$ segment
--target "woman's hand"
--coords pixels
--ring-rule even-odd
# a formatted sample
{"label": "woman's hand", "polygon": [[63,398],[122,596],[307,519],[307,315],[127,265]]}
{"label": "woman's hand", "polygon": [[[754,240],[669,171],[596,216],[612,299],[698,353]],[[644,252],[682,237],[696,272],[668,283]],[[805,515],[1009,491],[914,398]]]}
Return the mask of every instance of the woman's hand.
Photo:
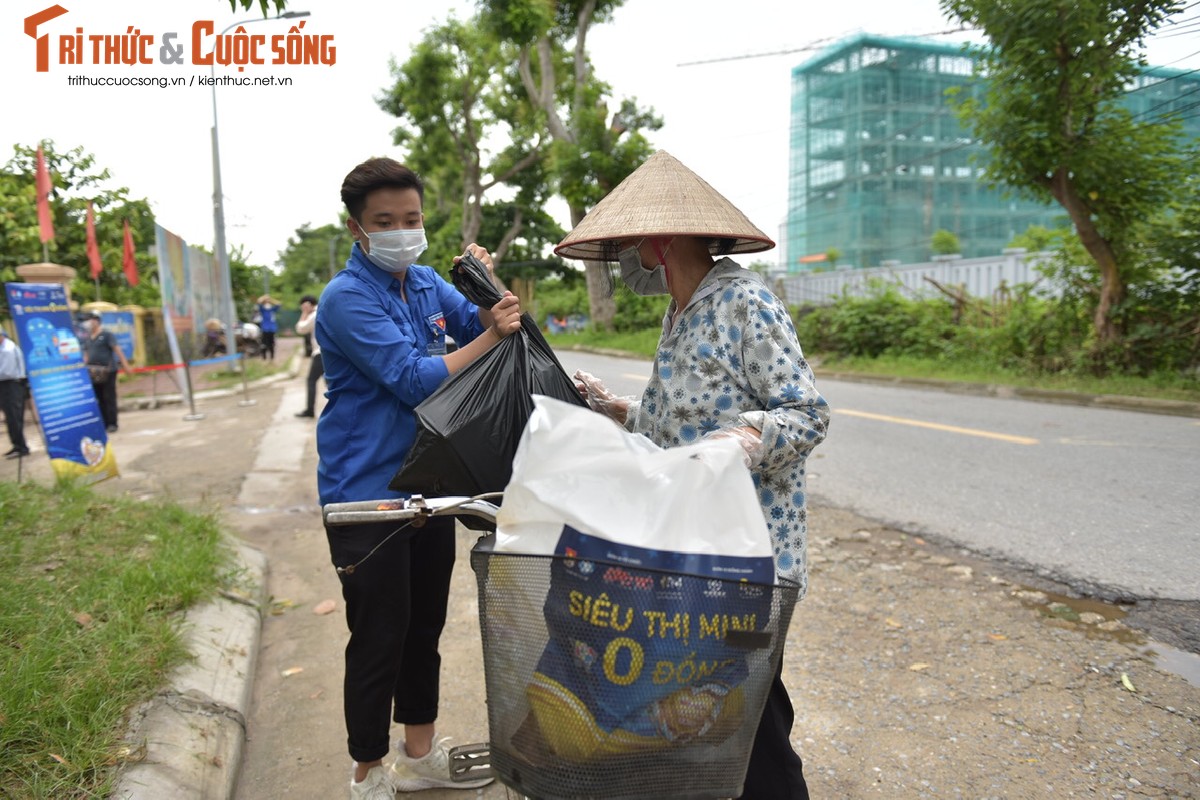
{"label": "woman's hand", "polygon": [[606,388],[599,379],[587,372],[580,370],[574,374],[577,389],[591,409],[608,417],[621,424],[625,423],[628,413],[630,398],[619,397]]}
{"label": "woman's hand", "polygon": [[743,462],[748,469],[762,463],[766,455],[766,449],[762,441],[760,432],[756,429],[745,426],[734,427],[718,430],[702,438],[709,439],[733,439],[742,449]]}

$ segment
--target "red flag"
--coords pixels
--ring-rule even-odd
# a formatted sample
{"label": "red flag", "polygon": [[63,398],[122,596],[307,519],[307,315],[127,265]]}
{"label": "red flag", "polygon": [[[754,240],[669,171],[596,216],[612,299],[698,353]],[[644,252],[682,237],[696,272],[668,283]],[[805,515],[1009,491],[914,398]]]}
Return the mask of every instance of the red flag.
{"label": "red flag", "polygon": [[86,222],[86,251],[91,267],[91,276],[94,280],[98,278],[102,271],[102,262],[96,238],[93,207],[92,202],[88,200]]}
{"label": "red flag", "polygon": [[123,266],[124,272],[130,286],[136,286],[139,282],[136,263],[134,253],[134,245],[128,221],[127,218],[124,222],[124,245]]}
{"label": "red flag", "polygon": [[44,244],[55,238],[55,234],[49,202],[49,196],[54,187],[47,168],[42,147],[39,145],[37,151],[35,184],[37,197],[37,207],[40,237],[40,241]]}

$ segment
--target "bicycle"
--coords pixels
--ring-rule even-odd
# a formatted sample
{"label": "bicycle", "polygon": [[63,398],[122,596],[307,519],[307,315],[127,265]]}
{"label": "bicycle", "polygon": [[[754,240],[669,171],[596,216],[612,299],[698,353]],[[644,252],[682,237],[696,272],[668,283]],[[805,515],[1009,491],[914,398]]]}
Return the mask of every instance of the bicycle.
{"label": "bicycle", "polygon": [[[739,796],[765,697],[779,662],[799,587],[785,582],[769,585],[625,565],[615,561],[505,552],[495,548],[496,493],[474,497],[412,498],[327,504],[322,513],[330,526],[388,521],[420,527],[431,516],[453,515],[481,534],[469,558],[477,582],[490,741],[456,747],[451,753],[452,780],[471,780],[488,774],[529,800],[672,798],[706,800]],[[614,609],[611,597],[634,598],[628,609]],[[350,575],[361,562],[338,569]]]}

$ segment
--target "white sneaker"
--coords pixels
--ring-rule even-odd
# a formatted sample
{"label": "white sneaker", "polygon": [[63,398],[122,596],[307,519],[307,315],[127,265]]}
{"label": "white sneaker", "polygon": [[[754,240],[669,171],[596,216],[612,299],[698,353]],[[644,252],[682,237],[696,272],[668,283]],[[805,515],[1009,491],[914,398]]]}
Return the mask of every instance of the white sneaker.
{"label": "white sneaker", "polygon": [[394,800],[396,790],[391,781],[391,776],[388,770],[381,765],[371,768],[362,782],[354,782],[352,774],[350,786],[350,800]]}
{"label": "white sneaker", "polygon": [[407,792],[433,788],[464,789],[478,788],[492,782],[492,777],[460,781],[451,780],[450,761],[447,747],[448,737],[435,742],[428,754],[420,758],[412,758],[407,755],[403,742],[399,742],[397,758],[391,767],[391,779],[396,791]]}

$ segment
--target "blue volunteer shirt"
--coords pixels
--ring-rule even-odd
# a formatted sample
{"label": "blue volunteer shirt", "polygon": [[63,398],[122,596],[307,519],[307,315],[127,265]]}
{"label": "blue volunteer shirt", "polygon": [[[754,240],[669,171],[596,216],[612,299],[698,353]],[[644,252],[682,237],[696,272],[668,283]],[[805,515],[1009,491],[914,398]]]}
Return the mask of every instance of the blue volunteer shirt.
{"label": "blue volunteer shirt", "polygon": [[277,332],[277,325],[276,316],[279,306],[271,304],[259,304],[258,308],[261,318],[260,328],[264,332],[268,332],[273,333]]}
{"label": "blue volunteer shirt", "polygon": [[484,331],[477,309],[431,267],[415,265],[407,269],[404,286],[408,303],[401,300],[400,283],[392,274],[374,266],[355,243],[346,269],[337,274],[321,295],[314,332],[323,357],[327,404],[317,425],[318,485],[321,504],[406,496],[387,487],[402,464],[416,436],[415,407],[432,393],[449,375],[443,357],[447,331],[459,342],[470,342]]}

